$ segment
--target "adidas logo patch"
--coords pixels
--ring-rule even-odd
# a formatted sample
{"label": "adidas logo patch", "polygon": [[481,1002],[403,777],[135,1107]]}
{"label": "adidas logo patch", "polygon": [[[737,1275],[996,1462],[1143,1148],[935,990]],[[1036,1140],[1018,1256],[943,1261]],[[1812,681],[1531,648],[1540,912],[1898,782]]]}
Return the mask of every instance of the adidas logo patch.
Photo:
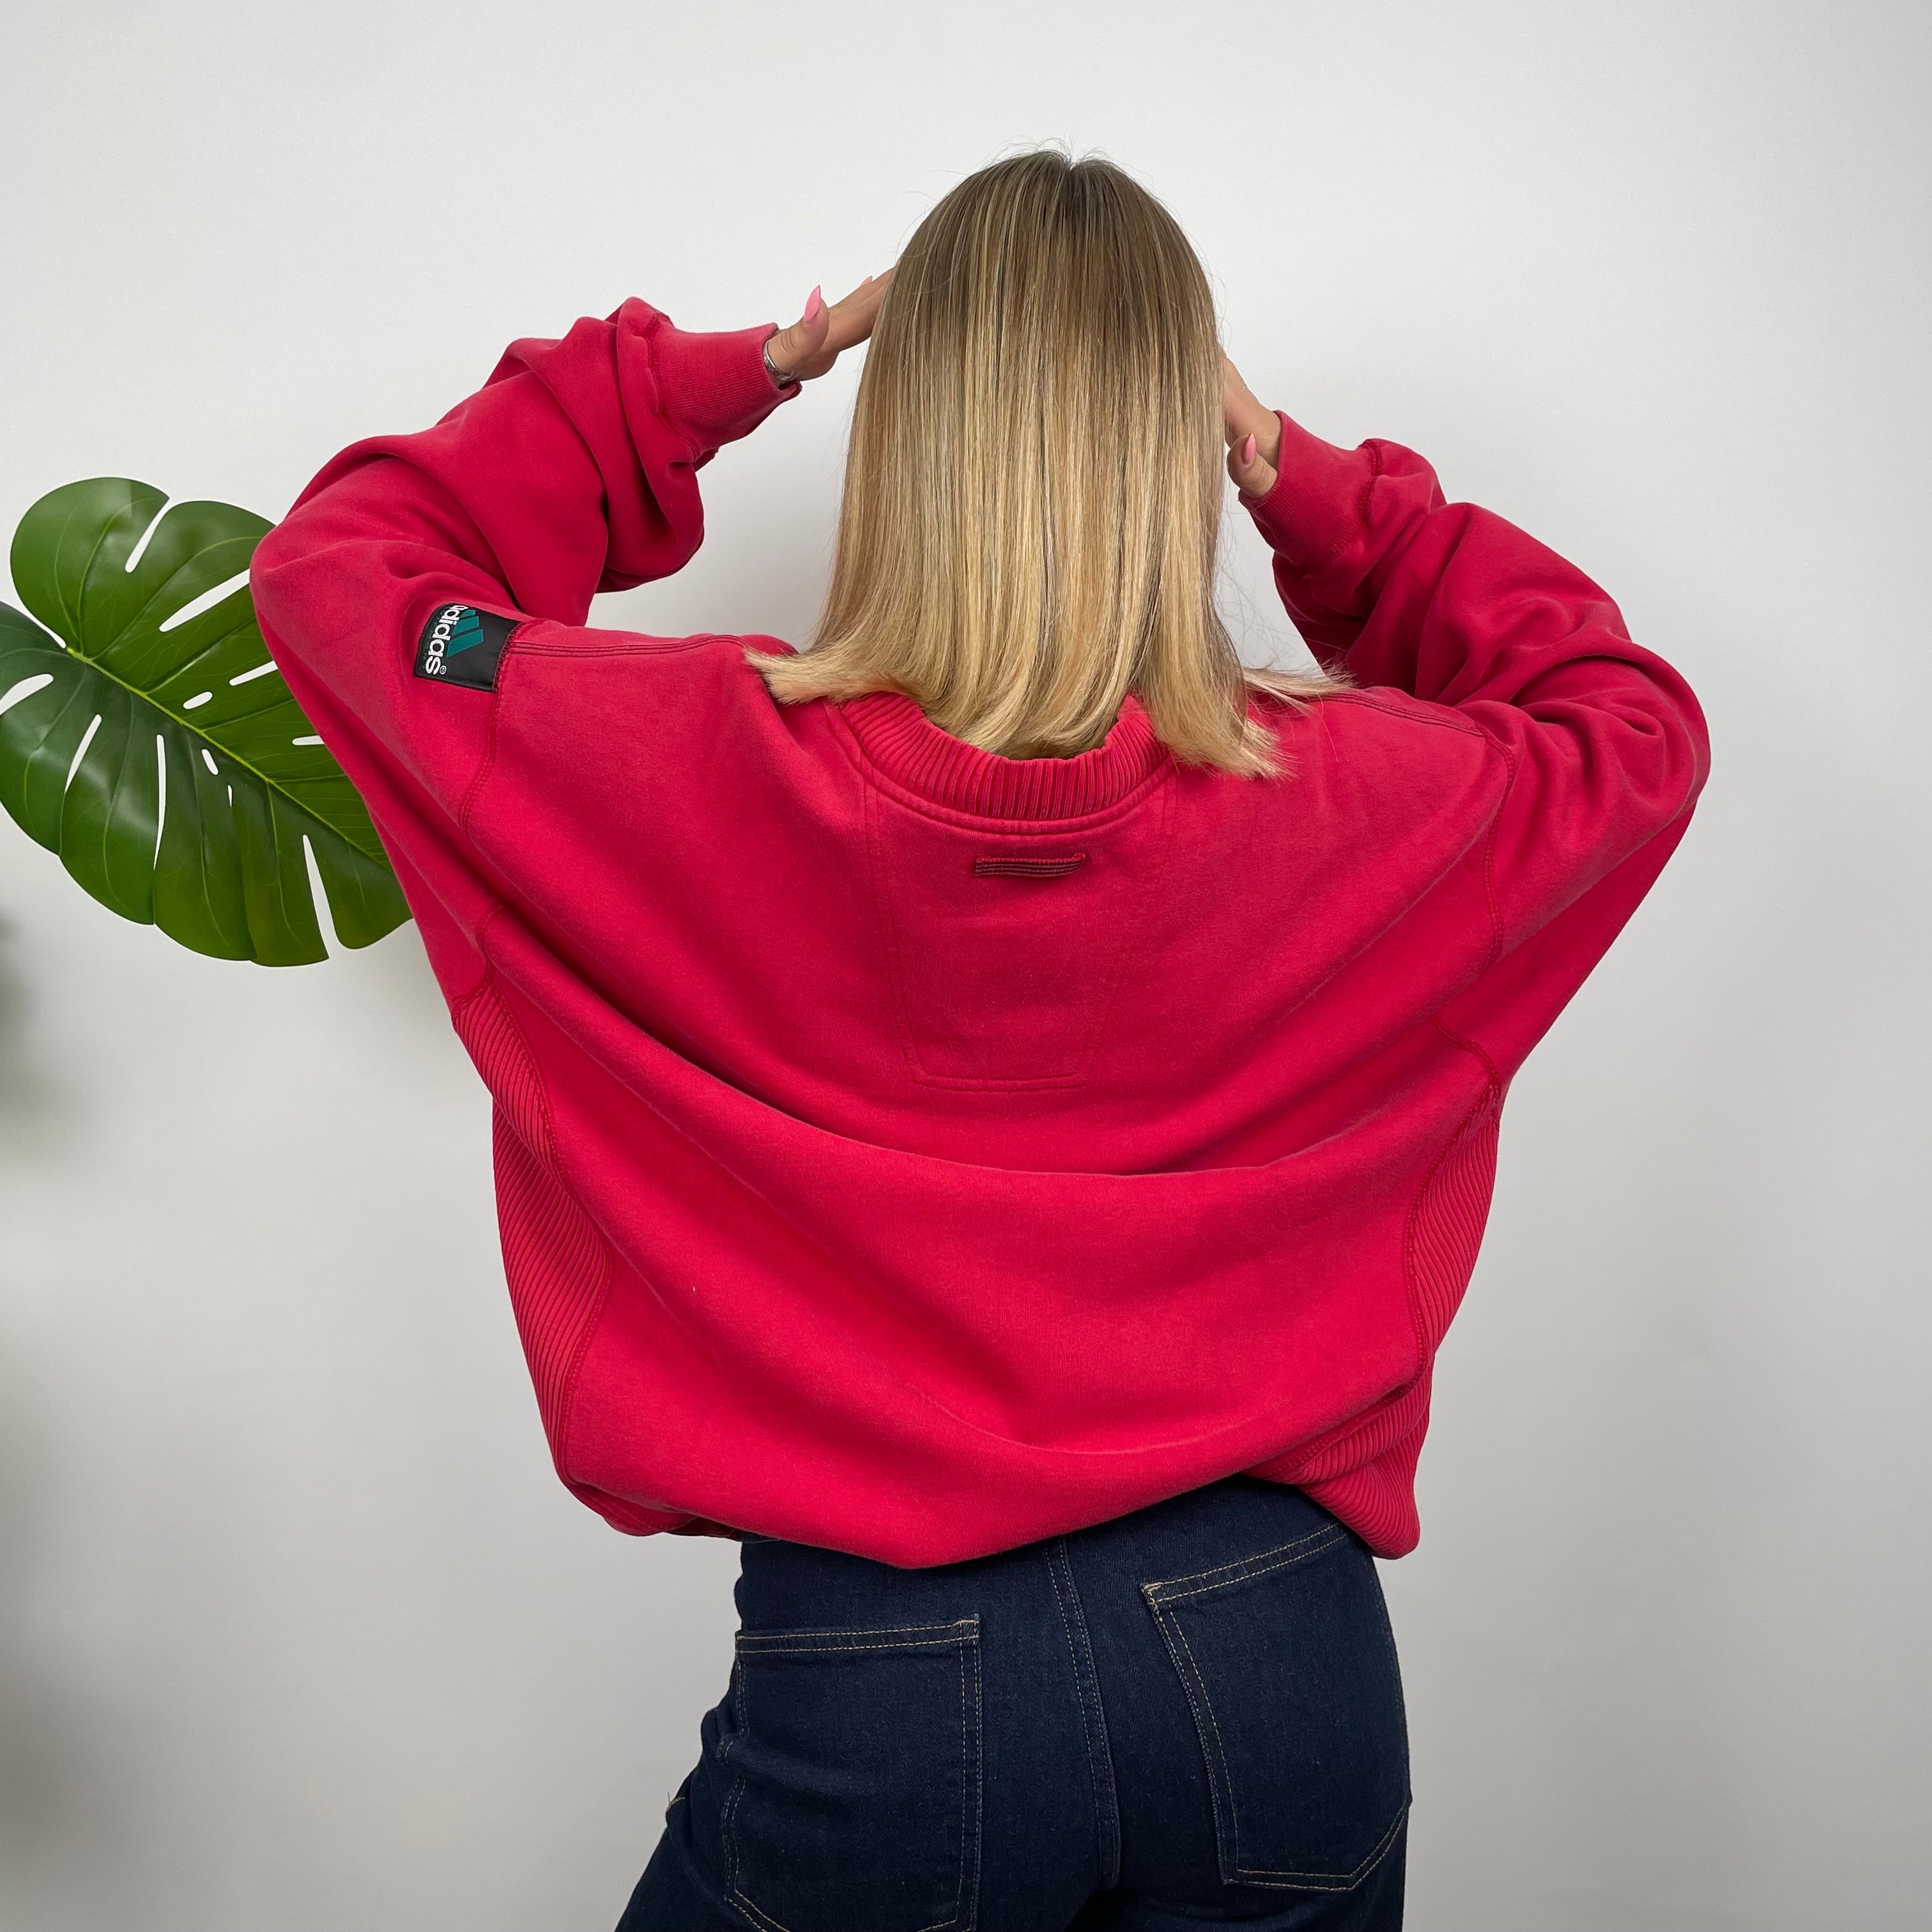
{"label": "adidas logo patch", "polygon": [[472,688],[493,690],[502,648],[519,621],[462,603],[438,606],[425,622],[417,643],[415,675]]}

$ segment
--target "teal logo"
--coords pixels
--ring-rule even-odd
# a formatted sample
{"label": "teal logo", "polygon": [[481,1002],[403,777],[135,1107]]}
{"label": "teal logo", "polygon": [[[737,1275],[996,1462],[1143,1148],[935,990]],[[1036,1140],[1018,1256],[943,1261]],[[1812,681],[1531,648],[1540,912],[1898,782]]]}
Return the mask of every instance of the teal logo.
{"label": "teal logo", "polygon": [[439,606],[427,620],[418,638],[415,669],[416,676],[476,688],[493,689],[502,650],[519,621],[461,603]]}
{"label": "teal logo", "polygon": [[[448,632],[447,655],[454,655],[480,643],[484,640],[481,614],[472,608],[453,608],[440,620],[435,631],[440,636],[447,626]],[[454,620],[452,626],[449,622],[453,616]]]}

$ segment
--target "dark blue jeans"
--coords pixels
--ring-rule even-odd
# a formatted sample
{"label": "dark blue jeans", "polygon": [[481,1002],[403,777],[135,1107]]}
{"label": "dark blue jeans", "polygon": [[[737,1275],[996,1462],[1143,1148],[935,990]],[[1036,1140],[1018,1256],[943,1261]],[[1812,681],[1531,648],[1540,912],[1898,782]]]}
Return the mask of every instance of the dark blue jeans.
{"label": "dark blue jeans", "polygon": [[1400,1925],[1408,1788],[1406,1732],[1396,1652],[1373,1560],[1357,1537],[1298,1490],[1237,1475],[1094,1527],[959,1564],[909,1570],[781,1540],[748,1538],[742,1552],[735,1660],[725,1698],[703,1718],[701,1756],[668,1808],[665,1832],[620,1923],[620,1932],[1196,1932],[1205,1922],[1294,1932],[1383,1932]]}

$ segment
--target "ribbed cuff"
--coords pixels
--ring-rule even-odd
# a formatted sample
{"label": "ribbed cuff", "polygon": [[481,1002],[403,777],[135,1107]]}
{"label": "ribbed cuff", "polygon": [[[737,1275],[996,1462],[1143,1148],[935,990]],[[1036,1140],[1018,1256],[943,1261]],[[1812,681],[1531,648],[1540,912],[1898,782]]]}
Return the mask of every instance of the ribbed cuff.
{"label": "ribbed cuff", "polygon": [[686,332],[661,318],[651,334],[651,361],[660,392],[660,406],[667,422],[687,434],[700,448],[712,449],[748,434],[776,406],[800,393],[800,383],[782,391],[775,386],[764,362],[763,346],[779,326],[772,322],[734,332]]}
{"label": "ribbed cuff", "polygon": [[1376,473],[1374,455],[1368,446],[1346,451],[1313,435],[1277,410],[1282,436],[1275,484],[1267,496],[1256,502],[1242,494],[1240,499],[1272,549],[1291,566],[1311,568],[1330,560],[1365,526],[1366,492]]}

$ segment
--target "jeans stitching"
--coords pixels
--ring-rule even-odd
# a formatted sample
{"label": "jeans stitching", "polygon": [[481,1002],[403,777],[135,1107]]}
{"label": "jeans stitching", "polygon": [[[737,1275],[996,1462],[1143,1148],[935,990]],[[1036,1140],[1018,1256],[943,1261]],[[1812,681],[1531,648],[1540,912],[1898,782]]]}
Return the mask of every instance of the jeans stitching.
{"label": "jeans stitching", "polygon": [[[738,1894],[736,1877],[738,1863],[735,1824],[736,1812],[743,1796],[746,1782],[742,1774],[733,1774],[733,1781],[723,1812],[722,1826],[726,1853],[726,1885],[734,1898]],[[728,1768],[730,1749],[745,1731],[746,1714],[744,1673],[734,1659],[730,1695],[736,1710],[737,1730],[725,1742],[720,1753],[721,1768]]]}
{"label": "jeans stitching", "polygon": [[[983,1820],[983,1778],[973,1778],[969,1752],[968,1679],[970,1666],[973,1690],[972,1721],[979,1721],[978,1618],[976,1615],[950,1625],[892,1627],[907,1630],[958,1630],[959,1636],[939,1640],[955,1648],[960,1676],[962,1787],[959,1880],[953,1910],[946,1917],[917,1929],[917,1932],[975,1932],[980,1868],[979,1843]],[[737,1776],[724,1813],[723,1827],[727,1853],[726,1886],[732,1904],[755,1924],[772,1932],[791,1930],[748,1898],[740,1887],[735,1817],[747,1784],[742,1774]],[[855,1649],[923,1647],[916,1645],[772,1646],[759,1649],[754,1654],[792,1654],[799,1650],[815,1654],[837,1654]],[[747,1728],[748,1694],[745,1673],[735,1663],[740,1735]],[[972,1839],[966,1839],[967,1783],[972,1782],[977,1805]],[[969,1868],[971,1874],[972,1905],[967,1906]],[[728,1756],[733,1738],[721,1753],[721,1762]],[[736,1639],[742,1642],[747,1634],[739,1632]]]}
{"label": "jeans stitching", "polygon": [[1410,1806],[1406,1800],[1398,1808],[1394,1820],[1376,1846],[1354,1870],[1346,1874],[1302,1874],[1274,1871],[1270,1868],[1234,1867],[1236,1876],[1242,1882],[1274,1888],[1344,1892],[1352,1889],[1382,1860],[1393,1845],[1406,1818]]}
{"label": "jeans stitching", "polygon": [[976,1640],[969,1635],[952,1639],[879,1644],[766,1646],[740,1654],[756,1656],[802,1654],[836,1655],[866,1651],[953,1647]]}
{"label": "jeans stitching", "polygon": [[[734,1640],[738,1656],[823,1652],[830,1654],[869,1649],[942,1646],[978,1641],[978,1618],[974,1616],[947,1625],[884,1627],[876,1631],[776,1632],[764,1635],[740,1632]],[[842,1643],[816,1642],[818,1636],[896,1637],[903,1635],[902,1641],[888,1642],[863,1642]],[[815,1640],[786,1642],[774,1640],[785,1636]]]}
{"label": "jeans stitching", "polygon": [[[1262,1576],[1318,1554],[1348,1538],[1349,1532],[1337,1523],[1283,1545],[1239,1561],[1178,1578],[1142,1584],[1142,1588],[1150,1602],[1156,1604],[1176,1601]],[[1197,1587],[1184,1591],[1175,1588],[1177,1584],[1192,1582]],[[1219,1578],[1214,1582],[1201,1582],[1198,1579]]]}
{"label": "jeans stitching", "polygon": [[[1205,1757],[1212,1755],[1208,1767],[1211,1816],[1216,1841],[1217,1856],[1225,1880],[1234,1868],[1223,1810],[1222,1790],[1227,1782],[1218,1726],[1214,1726],[1211,1708],[1208,1709],[1208,1726],[1202,1724],[1204,1698],[1196,1698],[1195,1663],[1176,1624],[1162,1614],[1149,1588],[1147,1600],[1182,1684]],[[1220,1763],[1222,1775],[1218,1780],[1214,1774],[1215,1763]]]}
{"label": "jeans stitching", "polygon": [[944,1623],[901,1626],[830,1627],[822,1630],[800,1628],[765,1632],[740,1630],[734,1634],[738,1646],[758,1644],[773,1638],[800,1639],[820,1636],[868,1636],[934,1632],[961,1632],[978,1622],[976,1615]]}
{"label": "jeans stitching", "polygon": [[[1090,1642],[1062,1537],[1045,1552],[1047,1568],[1067,1641],[1096,1803],[1102,1888],[1111,1888],[1118,1880],[1120,1854],[1118,1792],[1114,1783],[1111,1748],[1106,1736],[1104,1708],[1100,1705],[1096,1672],[1094,1670]],[[1090,1676],[1093,1694],[1094,1717],[1100,1727],[1098,1750],[1088,1712]],[[1071,1597],[1073,1612],[1069,1616],[1066,1598]],[[1065,1593],[1062,1588],[1062,1568],[1065,1570]]]}
{"label": "jeans stitching", "polygon": [[[980,1840],[983,1821],[983,1737],[980,1738],[980,1757],[976,1764],[969,1757],[969,1746],[982,1723],[980,1708],[980,1652],[976,1642],[970,1650],[962,1643],[957,1652],[961,1673],[962,1794],[962,1813],[961,1882],[951,1918],[925,1931],[941,1932],[941,1926],[958,1925],[961,1932],[973,1932],[977,1920],[978,1888],[981,1874]],[[967,1839],[967,1784],[970,1778],[976,1806],[970,1841]],[[969,1668],[971,1682],[973,1732],[969,1732],[967,1694]],[[969,1902],[968,1875],[969,1862],[971,1875]]]}
{"label": "jeans stitching", "polygon": [[1074,1676],[1076,1699],[1091,1775],[1094,1763],[1094,1742],[1088,1713],[1084,1686],[1074,1634],[1064,1602],[1054,1546],[1049,1546],[1044,1553],[1051,1585],[1060,1619]]}
{"label": "jeans stitching", "polygon": [[[1213,1733],[1214,1756],[1220,1771],[1220,1786],[1225,1788],[1228,1828],[1225,1837],[1220,1828],[1221,1792],[1210,1774],[1210,1798],[1213,1801],[1226,1879],[1294,1888],[1345,1891],[1352,1888],[1386,1854],[1409,1808],[1406,1799],[1379,1841],[1357,1866],[1346,1873],[1304,1872],[1244,1865],[1240,1862],[1238,1812],[1224,1746],[1204,1680],[1177,1620],[1172,1622],[1171,1655],[1177,1642],[1186,1661],[1181,1676],[1198,1732],[1203,1712]],[[1154,1610],[1165,1638],[1168,1634],[1171,1622]]]}
{"label": "jeans stitching", "polygon": [[[1240,1862],[1238,1814],[1226,1750],[1205,1682],[1178,1620],[1166,1612],[1169,1605],[1267,1575],[1320,1554],[1349,1538],[1344,1526],[1334,1525],[1249,1558],[1169,1580],[1143,1583],[1142,1592],[1176,1667],[1205,1753],[1208,1755],[1210,1802],[1224,1880],[1288,1888],[1342,1891],[1351,1889],[1387,1854],[1410,1809],[1407,1796],[1377,1844],[1355,1868],[1346,1873],[1298,1872],[1244,1865]],[[1383,1637],[1393,1660],[1395,1646],[1384,1603],[1382,1610]],[[1175,1589],[1175,1583],[1192,1583],[1192,1589]]]}

